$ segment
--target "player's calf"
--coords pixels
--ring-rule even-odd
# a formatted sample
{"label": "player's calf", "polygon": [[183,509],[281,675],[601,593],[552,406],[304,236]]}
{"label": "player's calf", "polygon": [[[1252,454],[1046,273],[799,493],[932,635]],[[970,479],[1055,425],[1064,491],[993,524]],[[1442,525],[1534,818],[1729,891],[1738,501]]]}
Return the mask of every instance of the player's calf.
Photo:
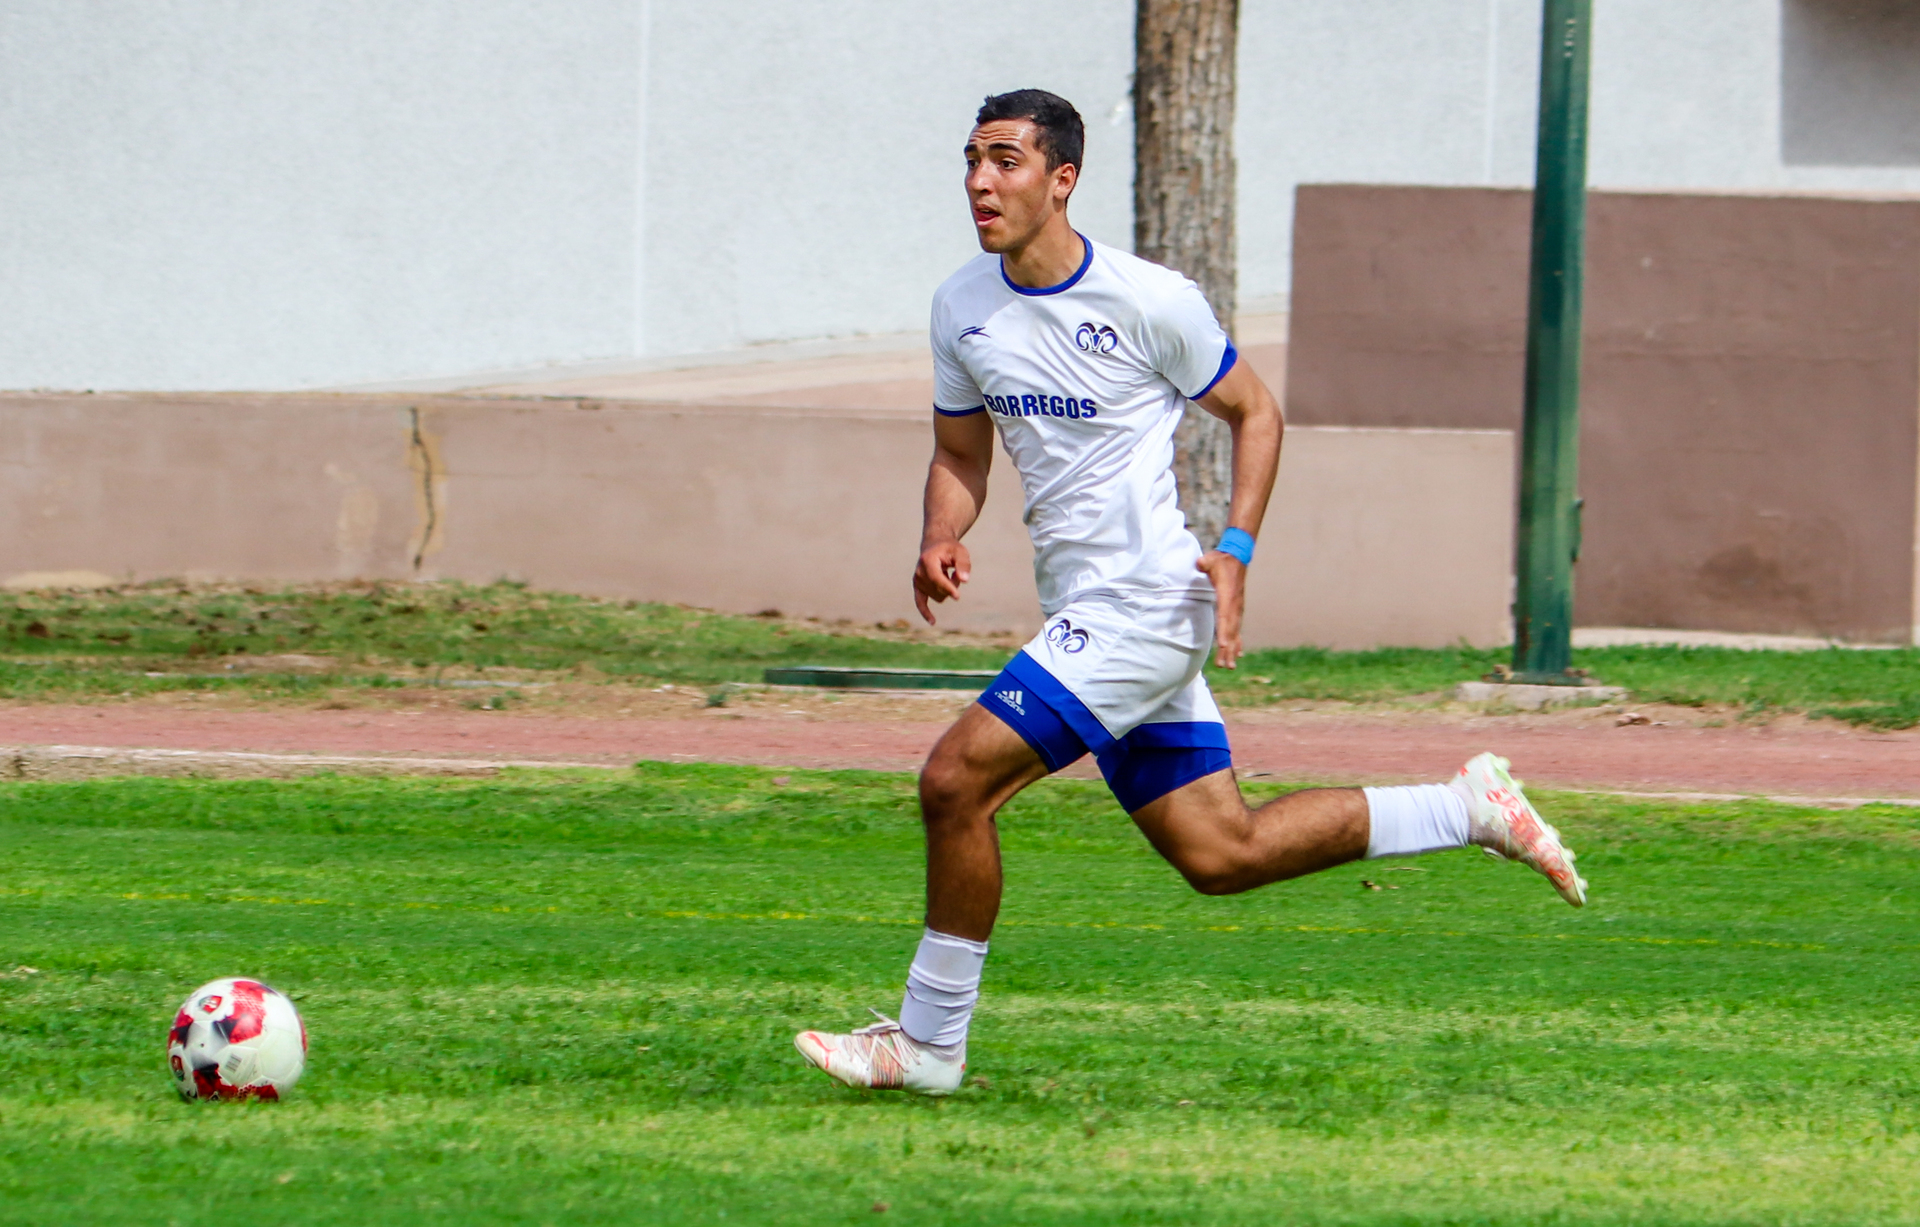
{"label": "player's calf", "polygon": [[1132,812],[1133,820],[1154,847],[1198,893],[1210,895],[1235,894],[1358,859],[1367,849],[1367,804],[1360,791],[1351,789],[1316,789],[1293,793],[1250,811],[1230,769],[1199,779]]}

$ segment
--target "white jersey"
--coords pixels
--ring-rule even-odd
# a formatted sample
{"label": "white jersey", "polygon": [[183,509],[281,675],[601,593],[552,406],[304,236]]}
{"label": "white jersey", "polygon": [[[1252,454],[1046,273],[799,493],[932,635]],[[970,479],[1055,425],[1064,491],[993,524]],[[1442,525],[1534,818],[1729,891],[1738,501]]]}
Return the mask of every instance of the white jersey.
{"label": "white jersey", "polygon": [[1179,509],[1173,472],[1173,437],[1188,400],[1202,396],[1232,367],[1237,354],[1196,285],[1179,273],[1086,239],[1086,256],[1077,273],[1058,285],[1037,290],[1016,286],[1005,277],[999,256],[985,252],[966,264],[935,291],[931,326],[936,412],[953,416],[989,411],[1022,481],[1041,606],[1049,617],[1080,596],[1097,593],[1212,600],[1212,585],[1194,566],[1203,553]]}

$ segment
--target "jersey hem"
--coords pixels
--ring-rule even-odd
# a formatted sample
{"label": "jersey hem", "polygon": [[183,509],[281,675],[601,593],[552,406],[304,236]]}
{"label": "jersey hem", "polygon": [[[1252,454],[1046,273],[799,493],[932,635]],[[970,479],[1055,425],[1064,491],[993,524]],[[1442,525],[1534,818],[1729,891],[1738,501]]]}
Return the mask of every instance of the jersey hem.
{"label": "jersey hem", "polygon": [[1077,590],[1052,600],[1043,600],[1041,606],[1044,617],[1050,618],[1079,601],[1092,598],[1109,598],[1121,601],[1148,599],[1163,599],[1176,601],[1197,600],[1215,604],[1217,595],[1210,581],[1203,579],[1189,587],[1120,586],[1109,584]]}
{"label": "jersey hem", "polygon": [[935,413],[947,417],[964,417],[984,412],[986,407],[984,404],[965,409],[946,409],[935,404],[933,408]]}

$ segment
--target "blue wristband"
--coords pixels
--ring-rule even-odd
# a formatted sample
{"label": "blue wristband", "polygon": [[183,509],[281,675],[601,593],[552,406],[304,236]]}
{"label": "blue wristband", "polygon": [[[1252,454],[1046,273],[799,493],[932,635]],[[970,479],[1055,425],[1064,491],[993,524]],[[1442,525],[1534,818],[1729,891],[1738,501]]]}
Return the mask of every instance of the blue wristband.
{"label": "blue wristband", "polygon": [[1228,554],[1238,559],[1245,565],[1250,566],[1254,555],[1255,538],[1245,531],[1236,527],[1229,527],[1224,531],[1216,548],[1220,552]]}

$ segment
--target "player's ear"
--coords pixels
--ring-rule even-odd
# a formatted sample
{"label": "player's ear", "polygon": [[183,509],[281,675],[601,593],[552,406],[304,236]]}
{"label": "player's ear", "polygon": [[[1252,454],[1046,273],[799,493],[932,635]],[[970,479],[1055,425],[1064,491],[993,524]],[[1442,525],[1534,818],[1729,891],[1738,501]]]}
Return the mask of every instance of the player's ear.
{"label": "player's ear", "polygon": [[1069,198],[1077,183],[1078,167],[1071,163],[1063,163],[1055,172],[1055,195],[1063,202]]}

